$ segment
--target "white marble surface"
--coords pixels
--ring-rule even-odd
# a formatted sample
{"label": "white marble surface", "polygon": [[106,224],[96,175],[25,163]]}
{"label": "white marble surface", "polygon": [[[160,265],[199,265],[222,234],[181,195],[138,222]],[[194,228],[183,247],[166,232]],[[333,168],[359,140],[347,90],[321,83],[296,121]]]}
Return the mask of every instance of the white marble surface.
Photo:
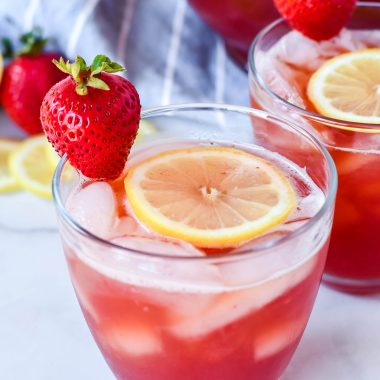
{"label": "white marble surface", "polygon": [[[53,204],[22,192],[0,197],[0,380],[88,380],[109,380],[113,379],[87,328],[75,298],[66,267],[56,226]],[[356,297],[339,293],[322,286],[311,319],[301,343],[285,375],[282,380],[380,380],[380,296]],[[0,136],[18,134],[17,130],[4,126],[4,119],[0,115]]]}

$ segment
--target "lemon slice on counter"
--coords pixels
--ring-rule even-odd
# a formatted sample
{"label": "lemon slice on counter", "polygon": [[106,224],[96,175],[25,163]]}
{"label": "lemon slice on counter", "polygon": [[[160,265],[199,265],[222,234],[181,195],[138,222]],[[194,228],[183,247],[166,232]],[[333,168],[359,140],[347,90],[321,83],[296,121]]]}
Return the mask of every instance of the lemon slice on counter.
{"label": "lemon slice on counter", "polygon": [[51,199],[51,184],[54,171],[54,168],[47,158],[46,150],[47,151],[46,145],[47,143],[45,135],[36,135],[38,136],[31,137],[23,141],[11,154],[9,160],[9,168],[11,173],[22,188],[44,198]]}
{"label": "lemon slice on counter", "polygon": [[131,168],[125,180],[125,186],[129,203],[133,211],[139,220],[158,233],[187,241],[199,247],[227,247],[251,239],[283,221],[289,215],[295,204],[295,193],[289,181],[280,169],[270,162],[252,154],[234,148],[222,147],[198,147],[164,152],[147,159]]}
{"label": "lemon slice on counter", "polygon": [[350,53],[343,54],[329,60],[316,71],[311,78],[308,84],[308,97],[320,114],[329,117],[341,120],[369,124],[380,124],[380,48],[374,48],[355,51]]}
{"label": "lemon slice on counter", "polygon": [[54,170],[57,166],[60,160],[60,156],[58,154],[54,149],[50,143],[45,139],[45,149],[46,157],[49,163]]}
{"label": "lemon slice on counter", "polygon": [[8,163],[11,152],[20,144],[18,141],[7,139],[0,139],[0,192],[7,192],[19,189],[18,181],[11,175],[9,168]]}
{"label": "lemon slice on counter", "polygon": [[145,141],[149,136],[154,135],[157,131],[157,130],[154,124],[146,120],[140,120],[138,132],[135,141],[135,143],[141,143]]}

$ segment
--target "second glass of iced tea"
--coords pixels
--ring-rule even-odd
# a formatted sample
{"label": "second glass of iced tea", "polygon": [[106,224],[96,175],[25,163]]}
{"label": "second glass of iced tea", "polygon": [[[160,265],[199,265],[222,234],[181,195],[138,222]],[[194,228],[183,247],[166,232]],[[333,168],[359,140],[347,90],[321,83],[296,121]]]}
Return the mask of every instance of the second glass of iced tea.
{"label": "second glass of iced tea", "polygon": [[[338,171],[339,187],[330,248],[324,277],[325,282],[339,289],[357,293],[380,292],[380,125],[344,121],[319,115],[307,95],[307,85],[314,72],[326,61],[347,52],[371,48],[380,48],[380,3],[359,3],[350,22],[340,35],[328,41],[317,42],[307,39],[297,32],[291,30],[285,21],[280,20],[267,27],[256,39],[251,48],[249,59],[250,72],[249,81],[252,105],[271,112],[294,122],[308,130],[324,143],[334,159]],[[263,123],[263,133],[271,133],[272,144],[282,143],[282,136]],[[347,95],[354,90],[347,88]]]}
{"label": "second glass of iced tea", "polygon": [[[107,362],[118,379],[133,380],[252,380],[277,380],[291,359],[308,321],[320,283],[329,242],[337,183],[333,161],[323,146],[306,132],[266,113],[242,107],[205,104],[201,105],[171,106],[144,111],[142,120],[151,122],[157,131],[133,146],[124,174],[119,180],[110,182],[91,181],[71,172],[63,158],[54,177],[53,190],[58,213],[60,232],[73,284],[84,315],[94,337]],[[129,206],[131,199],[126,198],[123,181],[133,166],[152,163],[153,157],[165,157],[187,151],[172,171],[161,165],[156,172],[150,171],[142,182],[148,196],[154,192],[164,211],[175,213],[181,220],[199,215],[195,223],[211,230],[219,223],[230,225],[249,217],[255,209],[264,210],[277,202],[269,177],[264,174],[244,175],[244,167],[234,169],[239,163],[239,158],[260,157],[253,169],[259,169],[262,158],[274,171],[280,170],[295,191],[295,205],[287,218],[260,235],[239,245],[210,249],[156,233],[140,223]],[[287,138],[274,148],[263,136],[252,133],[252,127],[265,121]],[[225,206],[217,221],[206,207],[204,215],[198,209],[216,197],[223,197]],[[212,155],[216,152],[234,153],[237,159],[227,160],[221,167]],[[190,183],[193,190],[175,202],[176,191]],[[195,153],[205,154],[199,163],[186,159]],[[208,177],[207,188],[198,188],[197,179]],[[171,179],[164,182],[159,180],[161,175]],[[306,166],[302,156],[311,157]],[[229,195],[219,191],[229,188]]]}

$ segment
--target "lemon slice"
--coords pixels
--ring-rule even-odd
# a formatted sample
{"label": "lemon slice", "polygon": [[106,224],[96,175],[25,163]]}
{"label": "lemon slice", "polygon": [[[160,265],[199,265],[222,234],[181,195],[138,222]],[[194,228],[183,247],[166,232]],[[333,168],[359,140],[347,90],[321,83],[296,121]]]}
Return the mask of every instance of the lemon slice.
{"label": "lemon slice", "polygon": [[51,198],[51,183],[54,171],[54,169],[47,159],[46,152],[46,137],[43,135],[38,135],[25,140],[10,154],[9,165],[10,171],[22,188],[42,197],[49,199]]}
{"label": "lemon slice", "polygon": [[140,120],[138,132],[135,141],[135,143],[142,143],[148,137],[155,134],[157,130],[154,124],[146,120]]}
{"label": "lemon slice", "polygon": [[[48,163],[50,164],[51,168],[54,172],[56,168],[59,163],[61,158],[50,143],[45,139],[45,151]],[[72,179],[74,174],[76,171],[69,163],[66,163],[63,169],[62,174],[62,178],[66,181],[68,181]]]}
{"label": "lemon slice", "polygon": [[255,237],[283,221],[288,215],[295,205],[295,195],[291,184],[282,172],[270,162],[249,153],[237,149],[224,147],[199,147],[164,152],[145,160],[131,168],[125,180],[125,186],[129,203],[133,211],[139,220],[158,233],[187,241],[199,247],[223,247],[232,246]]}
{"label": "lemon slice", "polygon": [[318,70],[314,73],[309,82],[308,87],[308,97],[320,114],[337,119],[347,121],[369,124],[380,124],[380,49],[375,48],[373,49],[366,49],[340,55],[328,61]]}
{"label": "lemon slice", "polygon": [[50,143],[45,139],[45,151],[47,159],[52,168],[55,169],[57,166],[60,160],[60,156],[58,154],[54,149]]}
{"label": "lemon slice", "polygon": [[12,140],[4,139],[0,139],[0,192],[6,192],[15,190],[19,188],[18,183],[15,179],[11,174],[8,167],[8,163],[9,157],[11,153],[19,144],[19,142]]}

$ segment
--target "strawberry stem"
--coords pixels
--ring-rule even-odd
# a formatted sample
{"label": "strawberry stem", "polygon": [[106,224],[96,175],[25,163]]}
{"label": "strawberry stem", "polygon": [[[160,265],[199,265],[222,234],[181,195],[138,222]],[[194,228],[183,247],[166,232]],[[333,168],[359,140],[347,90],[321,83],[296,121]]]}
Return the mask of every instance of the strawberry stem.
{"label": "strawberry stem", "polygon": [[34,27],[30,32],[21,35],[20,40],[22,44],[22,47],[19,52],[16,53],[16,56],[26,55],[30,55],[34,56],[40,54],[44,48],[48,41],[48,39],[42,37],[42,29],[38,27]]}
{"label": "strawberry stem", "polygon": [[110,90],[109,86],[101,79],[99,77],[100,72],[114,73],[122,71],[126,69],[114,61],[113,63],[106,55],[97,55],[90,66],[87,66],[86,62],[81,56],[77,56],[75,62],[66,61],[61,57],[59,61],[53,59],[53,63],[62,71],[72,76],[76,84],[76,92],[80,95],[86,95],[88,92],[88,87],[90,87],[102,90]]}
{"label": "strawberry stem", "polygon": [[14,49],[12,43],[10,39],[6,37],[5,37],[1,40],[3,48],[2,53],[2,54],[4,58],[9,58],[9,59],[14,57]]}
{"label": "strawberry stem", "polygon": [[10,39],[5,37],[1,40],[3,47],[3,54],[4,58],[14,58],[25,55],[31,56],[35,56],[40,54],[43,50],[48,41],[48,39],[42,37],[42,29],[39,27],[34,27],[31,31],[20,36],[21,48],[19,51],[15,51],[12,43]]}

